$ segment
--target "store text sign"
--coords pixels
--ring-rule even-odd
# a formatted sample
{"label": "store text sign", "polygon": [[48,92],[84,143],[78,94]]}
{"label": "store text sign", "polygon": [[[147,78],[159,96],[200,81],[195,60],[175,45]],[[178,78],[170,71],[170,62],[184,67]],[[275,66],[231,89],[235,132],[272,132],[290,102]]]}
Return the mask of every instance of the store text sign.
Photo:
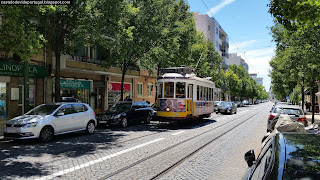
{"label": "store text sign", "polygon": [[60,79],[60,88],[65,89],[90,89],[90,82],[88,81],[70,80],[66,79]]}
{"label": "store text sign", "polygon": [[[121,91],[121,83],[108,83],[108,90],[111,91]],[[130,91],[131,89],[131,84],[128,84],[124,83],[123,88],[124,91]]]}
{"label": "store text sign", "polygon": [[[23,69],[23,64],[14,63],[8,62],[0,62],[0,75],[9,76],[17,76],[22,77],[24,76]],[[29,65],[29,76],[31,77],[40,78],[44,78],[46,75],[46,71],[45,67],[41,66],[31,65]]]}

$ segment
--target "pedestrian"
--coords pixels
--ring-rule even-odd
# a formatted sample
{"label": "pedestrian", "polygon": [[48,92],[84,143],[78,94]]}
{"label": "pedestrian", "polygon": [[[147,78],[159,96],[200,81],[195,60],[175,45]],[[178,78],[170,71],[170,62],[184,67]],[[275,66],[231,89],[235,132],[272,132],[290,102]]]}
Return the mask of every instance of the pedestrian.
{"label": "pedestrian", "polygon": [[310,110],[310,105],[308,101],[306,101],[305,106],[306,104],[306,109],[309,110]]}
{"label": "pedestrian", "polygon": [[311,108],[312,105],[311,102],[308,102],[308,111],[311,112],[310,108]]}

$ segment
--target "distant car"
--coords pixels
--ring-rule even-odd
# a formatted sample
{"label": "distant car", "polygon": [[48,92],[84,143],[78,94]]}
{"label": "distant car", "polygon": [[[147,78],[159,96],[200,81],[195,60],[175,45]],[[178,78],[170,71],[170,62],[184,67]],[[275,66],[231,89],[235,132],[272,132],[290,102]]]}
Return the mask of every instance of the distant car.
{"label": "distant car", "polygon": [[243,105],[242,101],[237,101],[235,102],[234,102],[237,106],[238,107],[242,107]]}
{"label": "distant car", "polygon": [[214,112],[216,112],[218,108],[218,107],[222,101],[215,101],[214,104]]}
{"label": "distant car", "polygon": [[246,100],[245,100],[241,102],[243,103],[241,104],[245,105],[249,105],[249,102]]}
{"label": "distant car", "polygon": [[268,120],[267,131],[271,131],[273,130],[279,116],[284,114],[285,115],[289,115],[292,120],[294,121],[303,123],[306,127],[308,124],[308,122],[305,115],[305,112],[298,106],[288,105],[285,104],[281,105],[277,105],[272,109],[268,118]]}
{"label": "distant car", "polygon": [[87,104],[83,103],[53,103],[51,104],[46,104],[40,105],[31,110],[25,114],[14,118],[8,121],[5,126],[4,135],[4,139],[22,139],[39,138],[42,142],[47,142],[52,140],[54,135],[63,134],[72,132],[81,131],[85,130],[88,134],[94,133],[97,124],[94,112],[91,107]]}
{"label": "distant car", "polygon": [[127,101],[129,102],[120,102],[114,105],[108,110],[104,112],[100,113],[99,112],[96,116],[99,125],[105,124],[106,125],[117,125],[121,127],[126,127],[129,125],[127,124],[132,124],[144,122],[145,124],[149,124],[152,119],[154,115],[154,111],[151,107],[150,104],[145,101],[139,102],[133,102]]}
{"label": "distant car", "polygon": [[237,105],[235,103],[231,102],[221,102],[217,109],[216,114],[221,113],[236,114],[237,112]]}
{"label": "distant car", "polygon": [[274,180],[293,179],[301,179],[316,180],[320,179],[320,155],[319,151],[320,143],[320,139],[319,135],[313,134],[284,133],[278,132],[265,140],[264,145],[258,157],[256,158],[253,150],[248,151],[245,155],[245,160],[249,167],[243,179],[250,180],[262,180],[270,179]]}

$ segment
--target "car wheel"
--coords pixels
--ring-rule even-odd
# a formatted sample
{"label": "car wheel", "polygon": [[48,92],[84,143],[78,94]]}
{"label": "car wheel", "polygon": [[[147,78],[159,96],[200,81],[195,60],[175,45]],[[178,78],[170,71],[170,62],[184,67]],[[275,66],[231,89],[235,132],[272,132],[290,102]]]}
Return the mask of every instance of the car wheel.
{"label": "car wheel", "polygon": [[52,127],[46,126],[41,130],[39,137],[40,141],[44,142],[48,142],[52,140],[54,135],[54,132]]}
{"label": "car wheel", "polygon": [[93,121],[89,121],[86,128],[86,133],[89,134],[93,134],[95,130],[95,125]]}
{"label": "car wheel", "polygon": [[220,112],[216,111],[216,115],[217,114]]}
{"label": "car wheel", "polygon": [[234,114],[237,114],[237,111],[235,111]]}
{"label": "car wheel", "polygon": [[151,118],[152,120],[152,115],[150,114],[145,118],[147,119],[143,122],[146,124],[150,124]]}
{"label": "car wheel", "polygon": [[128,123],[126,118],[123,118],[120,123],[120,126],[124,128],[127,127]]}

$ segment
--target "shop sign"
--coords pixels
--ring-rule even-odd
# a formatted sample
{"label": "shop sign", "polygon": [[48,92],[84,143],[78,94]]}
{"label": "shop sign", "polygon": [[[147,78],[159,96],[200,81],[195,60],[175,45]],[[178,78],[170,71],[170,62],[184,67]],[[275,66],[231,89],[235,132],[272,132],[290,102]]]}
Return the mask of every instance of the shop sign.
{"label": "shop sign", "polygon": [[[7,76],[17,76],[22,77],[24,76],[23,69],[23,64],[7,62],[0,62],[0,75]],[[42,66],[33,65],[29,65],[29,76],[33,78],[44,78],[46,75],[46,68]]]}
{"label": "shop sign", "polygon": [[74,80],[60,79],[60,88],[63,89],[90,89],[90,81],[84,81]]}
{"label": "shop sign", "polygon": [[[121,91],[121,83],[108,83],[108,91]],[[124,83],[123,87],[123,91],[131,91],[131,84],[128,84]]]}

